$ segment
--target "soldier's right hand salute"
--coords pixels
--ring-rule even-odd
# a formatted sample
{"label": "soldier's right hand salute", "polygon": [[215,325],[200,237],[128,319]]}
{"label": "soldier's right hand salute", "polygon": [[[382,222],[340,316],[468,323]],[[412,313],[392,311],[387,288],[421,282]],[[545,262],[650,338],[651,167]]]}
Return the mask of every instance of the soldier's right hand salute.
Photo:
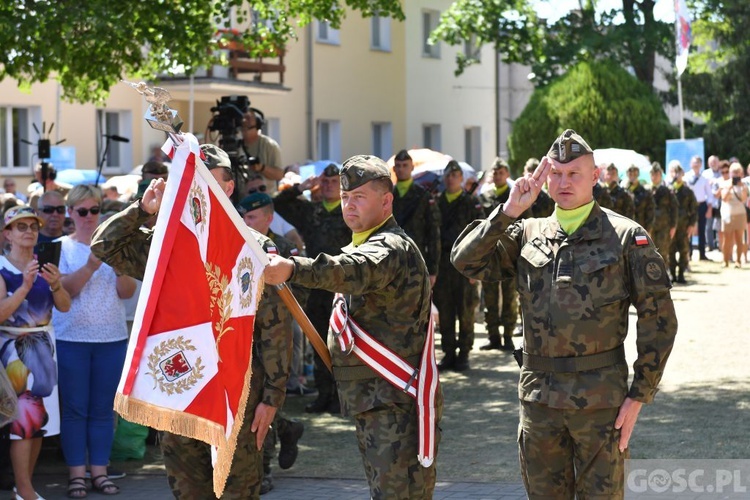
{"label": "soldier's right hand salute", "polygon": [[536,170],[532,173],[518,179],[516,181],[510,192],[508,200],[503,207],[503,212],[510,217],[517,218],[526,210],[532,206],[547,179],[551,166],[551,161],[545,156]]}
{"label": "soldier's right hand salute", "polygon": [[166,185],[166,182],[160,178],[158,179],[152,179],[141,200],[140,205],[143,210],[144,211],[150,214],[156,214],[159,210]]}

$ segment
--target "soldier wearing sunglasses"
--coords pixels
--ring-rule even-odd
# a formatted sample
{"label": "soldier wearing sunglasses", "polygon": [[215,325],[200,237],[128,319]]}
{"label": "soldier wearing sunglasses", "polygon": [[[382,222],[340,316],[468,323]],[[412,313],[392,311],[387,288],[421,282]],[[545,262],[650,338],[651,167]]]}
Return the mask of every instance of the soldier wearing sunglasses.
{"label": "soldier wearing sunglasses", "polygon": [[38,203],[38,214],[44,222],[39,234],[38,242],[49,242],[63,236],[63,227],[66,209],[63,196],[58,191],[48,191],[41,196]]}

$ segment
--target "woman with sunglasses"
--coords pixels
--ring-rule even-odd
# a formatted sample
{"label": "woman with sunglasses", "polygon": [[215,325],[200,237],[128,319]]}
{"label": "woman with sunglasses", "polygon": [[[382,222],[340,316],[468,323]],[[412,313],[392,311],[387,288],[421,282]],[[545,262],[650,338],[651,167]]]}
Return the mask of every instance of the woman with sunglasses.
{"label": "woman with sunglasses", "polygon": [[10,453],[15,480],[15,499],[39,499],[32,484],[32,476],[42,443],[42,436],[58,435],[60,426],[54,337],[50,322],[53,306],[62,313],[70,309],[70,297],[61,284],[61,275],[58,267],[49,262],[40,268],[33,251],[42,221],[30,206],[17,206],[5,212],[3,236],[9,244],[9,251],[0,259],[0,359],[18,397],[18,416],[10,425],[11,438]]}
{"label": "woman with sunglasses", "polygon": [[73,299],[68,315],[55,314],[52,321],[59,332],[57,342],[62,413],[61,422],[61,444],[69,472],[68,497],[82,498],[87,496],[85,476],[87,456],[90,463],[92,488],[102,494],[111,495],[119,493],[119,487],[108,478],[107,470],[114,432],[114,398],[126,353],[128,334],[123,300],[131,297],[135,290],[135,279],[122,275],[116,275],[115,271],[91,254],[90,247],[92,234],[98,225],[102,201],[100,189],[80,184],[71,190],[66,199],[69,215],[75,223],[75,232],[60,239],[62,246],[60,265],[63,286]]}

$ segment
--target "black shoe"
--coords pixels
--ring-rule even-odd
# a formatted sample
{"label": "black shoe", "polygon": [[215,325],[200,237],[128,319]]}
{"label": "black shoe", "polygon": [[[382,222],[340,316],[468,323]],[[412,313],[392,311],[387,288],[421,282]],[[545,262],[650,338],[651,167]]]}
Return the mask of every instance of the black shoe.
{"label": "black shoe", "polygon": [[679,275],[675,281],[677,283],[681,284],[685,284],[687,283],[686,280],[683,275]]}
{"label": "black shoe", "polygon": [[496,350],[502,350],[502,346],[500,342],[498,341],[490,341],[489,343],[479,347],[479,350],[483,351]]}
{"label": "black shoe", "polygon": [[468,354],[460,353],[457,357],[455,361],[453,369],[457,372],[462,372],[468,370],[470,367],[468,356]]}
{"label": "black shoe", "polygon": [[330,402],[330,398],[321,398],[320,395],[317,399],[305,406],[305,413],[324,413],[326,410]]}
{"label": "black shoe", "polygon": [[269,473],[265,474],[262,480],[260,492],[260,495],[263,495],[269,492],[274,488],[272,475]]}
{"label": "black shoe", "polygon": [[511,352],[515,349],[514,344],[513,346],[512,340],[508,341],[505,341],[501,348],[502,351]]}
{"label": "black shoe", "polygon": [[455,354],[451,353],[447,353],[443,358],[437,365],[438,370],[441,371],[450,370],[454,369],[456,360]]}
{"label": "black shoe", "polygon": [[285,426],[283,433],[279,433],[280,447],[278,462],[281,469],[286,470],[293,466],[297,458],[299,449],[297,444],[304,432],[304,423],[294,420],[290,420]]}
{"label": "black shoe", "polygon": [[334,415],[340,415],[341,413],[341,409],[340,402],[337,396],[334,396],[330,401],[325,410],[327,412]]}
{"label": "black shoe", "polygon": [[291,397],[298,396],[307,396],[319,394],[317,390],[318,389],[310,388],[302,384],[300,384],[297,388],[293,389],[286,388],[286,395]]}

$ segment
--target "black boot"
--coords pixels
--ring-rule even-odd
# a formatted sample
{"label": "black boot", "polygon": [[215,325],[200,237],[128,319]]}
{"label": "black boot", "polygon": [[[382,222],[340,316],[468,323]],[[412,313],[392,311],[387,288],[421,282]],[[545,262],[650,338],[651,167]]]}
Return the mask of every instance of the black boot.
{"label": "black boot", "polygon": [[501,350],[511,352],[514,350],[514,346],[512,338],[513,334],[514,325],[506,325],[504,328],[503,340],[503,344]]}
{"label": "black boot", "polygon": [[328,395],[319,394],[318,398],[317,398],[312,402],[305,406],[305,413],[324,413],[327,409],[330,403],[330,396]]}
{"label": "black boot", "polygon": [[296,460],[299,451],[297,443],[304,433],[304,423],[294,420],[289,420],[283,419],[279,426],[278,435],[280,443],[280,448],[278,457],[278,461],[280,468],[286,470],[293,466]]}
{"label": "black boot", "polygon": [[455,360],[454,367],[453,369],[458,372],[467,371],[470,367],[468,353],[469,352],[461,350]]}
{"label": "black boot", "polygon": [[436,365],[439,371],[451,370],[455,367],[456,359],[455,352],[446,352],[442,360]]}

